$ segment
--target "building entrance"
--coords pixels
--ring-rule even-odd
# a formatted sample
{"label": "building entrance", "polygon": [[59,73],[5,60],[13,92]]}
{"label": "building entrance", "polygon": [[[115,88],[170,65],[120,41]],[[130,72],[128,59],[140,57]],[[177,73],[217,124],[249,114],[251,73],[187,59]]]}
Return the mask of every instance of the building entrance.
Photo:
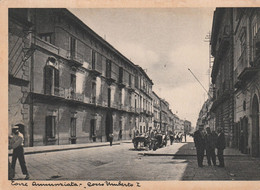
{"label": "building entrance", "polygon": [[252,106],[252,156],[257,157],[259,157],[260,156],[260,152],[259,147],[260,149],[259,136],[259,103],[258,99],[256,95],[255,94],[253,99]]}
{"label": "building entrance", "polygon": [[105,121],[106,125],[105,130],[106,138],[107,142],[109,142],[109,138],[110,140],[109,135],[111,133],[113,133],[113,119],[111,111],[109,111],[108,113],[107,111],[106,119],[106,123]]}

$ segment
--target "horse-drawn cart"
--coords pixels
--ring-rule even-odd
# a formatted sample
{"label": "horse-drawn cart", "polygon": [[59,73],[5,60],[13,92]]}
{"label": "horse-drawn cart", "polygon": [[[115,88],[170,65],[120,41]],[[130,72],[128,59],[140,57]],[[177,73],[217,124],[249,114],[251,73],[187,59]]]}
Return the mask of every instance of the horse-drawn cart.
{"label": "horse-drawn cart", "polygon": [[134,145],[134,147],[136,150],[139,149],[147,149],[151,150],[152,146],[151,148],[151,138],[147,136],[138,136],[136,137],[132,140],[132,141]]}

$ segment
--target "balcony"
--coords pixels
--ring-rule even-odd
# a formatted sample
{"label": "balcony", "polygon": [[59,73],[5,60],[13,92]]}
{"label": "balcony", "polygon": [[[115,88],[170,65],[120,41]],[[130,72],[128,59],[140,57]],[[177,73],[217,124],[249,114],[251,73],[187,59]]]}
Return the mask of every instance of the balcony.
{"label": "balcony", "polygon": [[83,65],[83,55],[77,52],[73,52],[65,50],[52,44],[41,39],[37,37],[36,36],[35,45],[36,47],[41,48],[47,50],[47,51],[64,58],[65,59],[66,59],[74,66],[78,67]]}
{"label": "balcony", "polygon": [[67,56],[69,60],[70,63],[74,66],[78,67],[83,65],[83,55],[79,53],[75,52],[68,52],[68,56]]}
{"label": "balcony", "polygon": [[115,78],[114,80],[112,77],[108,77],[107,76],[106,81],[109,86],[113,83],[115,82]]}
{"label": "balcony", "polygon": [[127,86],[128,92],[130,93],[135,92],[135,89],[130,86]]}
{"label": "balcony", "polygon": [[122,89],[123,88],[126,86],[122,81],[123,80],[119,80],[118,85],[118,87]]}

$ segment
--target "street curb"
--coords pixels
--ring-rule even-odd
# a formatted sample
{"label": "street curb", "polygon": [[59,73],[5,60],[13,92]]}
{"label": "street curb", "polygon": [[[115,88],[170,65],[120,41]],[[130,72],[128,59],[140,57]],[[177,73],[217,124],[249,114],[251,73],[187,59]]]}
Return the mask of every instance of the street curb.
{"label": "street curb", "polygon": [[[171,156],[176,157],[180,157],[184,156],[182,157],[189,156],[187,157],[198,156],[195,154],[164,154],[148,153],[138,153],[138,155],[147,156]],[[242,157],[240,156],[245,157],[249,157],[249,155],[224,155],[224,157]]]}
{"label": "street curb", "polygon": [[[24,152],[24,155],[33,154],[43,153],[50,152],[57,152],[59,151],[74,150],[78,149],[93,148],[106,146],[110,146],[110,144],[99,144],[101,145],[96,145],[88,146],[90,145],[78,147],[71,147],[60,149],[59,148],[47,150],[39,150]],[[116,143],[113,143],[113,145],[120,145],[120,142]],[[13,154],[14,153],[9,153],[8,156],[12,156]]]}

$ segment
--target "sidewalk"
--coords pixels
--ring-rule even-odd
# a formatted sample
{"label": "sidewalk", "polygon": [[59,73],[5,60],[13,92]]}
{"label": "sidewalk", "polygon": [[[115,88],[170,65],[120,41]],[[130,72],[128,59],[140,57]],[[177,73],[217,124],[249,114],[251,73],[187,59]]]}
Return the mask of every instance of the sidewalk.
{"label": "sidewalk", "polygon": [[[143,153],[140,153],[140,155],[147,156],[196,156],[196,149],[193,142],[189,141],[190,142],[174,143],[173,145],[169,145],[169,142],[166,147],[157,149],[156,151],[150,150]],[[240,151],[236,149],[227,147],[224,151],[224,156],[232,156],[247,157],[248,155],[240,153]]]}
{"label": "sidewalk", "polygon": [[[43,146],[29,147],[24,147],[24,154],[34,154],[48,152],[62,151],[76,149],[90,148],[106,146],[110,146],[110,143],[108,142],[92,142],[94,143],[78,144],[58,145]],[[117,141],[113,142],[113,145],[119,145],[122,143],[130,143],[133,141],[129,140],[123,140],[121,141]],[[12,156],[12,150],[9,150],[8,154],[10,155],[8,156]]]}

